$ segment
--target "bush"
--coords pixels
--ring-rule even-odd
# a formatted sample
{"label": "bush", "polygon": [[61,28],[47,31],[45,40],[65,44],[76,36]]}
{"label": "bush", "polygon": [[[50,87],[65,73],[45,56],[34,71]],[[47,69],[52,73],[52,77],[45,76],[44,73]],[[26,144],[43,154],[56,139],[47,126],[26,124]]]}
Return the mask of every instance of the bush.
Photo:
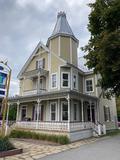
{"label": "bush", "polygon": [[8,138],[9,137],[0,137],[0,152],[5,151],[11,150],[16,148],[10,143],[10,142]]}
{"label": "bush", "polygon": [[33,139],[44,140],[53,142],[61,144],[68,144],[69,142],[69,140],[68,136],[64,135],[55,135],[51,134],[37,133],[28,131],[14,130],[13,130],[10,135],[10,137],[15,138],[24,138]]}

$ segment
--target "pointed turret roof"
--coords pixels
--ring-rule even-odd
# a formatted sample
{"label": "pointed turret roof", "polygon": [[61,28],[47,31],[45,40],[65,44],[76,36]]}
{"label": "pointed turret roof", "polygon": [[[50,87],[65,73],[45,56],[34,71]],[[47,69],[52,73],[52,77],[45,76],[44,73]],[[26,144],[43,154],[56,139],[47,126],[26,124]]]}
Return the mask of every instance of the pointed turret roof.
{"label": "pointed turret roof", "polygon": [[68,23],[68,21],[67,21],[65,12],[62,12],[62,11],[58,13],[57,17],[57,21],[54,29],[52,35],[53,36],[57,34],[64,33],[62,34],[67,34],[73,36],[74,36],[74,35],[71,28],[70,29],[70,25]]}
{"label": "pointed turret roof", "polygon": [[55,37],[59,35],[63,35],[73,37],[71,38],[76,39],[74,40],[78,42],[77,38],[75,37],[69,24],[67,20],[65,12],[59,11],[61,12],[58,12],[56,25],[55,26],[52,34],[49,38],[48,40],[53,39],[51,38]]}

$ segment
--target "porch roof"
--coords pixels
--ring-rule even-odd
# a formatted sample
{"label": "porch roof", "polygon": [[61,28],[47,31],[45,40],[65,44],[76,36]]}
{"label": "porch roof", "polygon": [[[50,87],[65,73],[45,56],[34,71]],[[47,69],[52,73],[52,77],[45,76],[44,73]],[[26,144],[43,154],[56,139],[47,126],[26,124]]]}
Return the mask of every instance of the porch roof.
{"label": "porch roof", "polygon": [[44,100],[52,100],[62,98],[67,98],[69,93],[70,98],[80,100],[80,99],[89,100],[94,100],[94,101],[98,100],[98,98],[94,96],[88,95],[74,91],[70,90],[66,90],[68,91],[60,91],[48,92],[36,94],[35,95],[23,96],[10,97],[8,100],[10,103],[15,103],[19,101],[21,103],[28,102],[37,101],[38,99],[38,97],[41,101]]}

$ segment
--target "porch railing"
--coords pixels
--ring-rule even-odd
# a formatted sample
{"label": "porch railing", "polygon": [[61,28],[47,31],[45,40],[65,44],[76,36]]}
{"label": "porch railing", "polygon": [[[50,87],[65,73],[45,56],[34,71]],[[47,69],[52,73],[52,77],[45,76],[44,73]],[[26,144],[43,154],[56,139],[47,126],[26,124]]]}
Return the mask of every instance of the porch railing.
{"label": "porch railing", "polygon": [[32,121],[28,122],[29,121],[25,122],[27,121],[20,121],[16,122],[16,123],[15,127],[29,129],[33,129],[33,130],[35,129],[47,131],[49,130],[50,131],[60,131],[62,132],[65,131],[63,132],[70,131],[68,132],[73,131],[88,129],[92,129],[93,125],[91,122],[69,122],[71,123],[65,122],[57,122],[59,121],[54,122],[50,121],[44,122],[39,121],[41,122]]}

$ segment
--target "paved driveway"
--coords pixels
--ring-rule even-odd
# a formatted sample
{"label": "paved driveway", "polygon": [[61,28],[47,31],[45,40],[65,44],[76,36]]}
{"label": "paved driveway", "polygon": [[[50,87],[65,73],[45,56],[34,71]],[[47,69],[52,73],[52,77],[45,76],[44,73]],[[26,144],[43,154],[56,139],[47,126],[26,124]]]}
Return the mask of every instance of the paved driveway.
{"label": "paved driveway", "polygon": [[93,143],[87,144],[79,147],[75,149],[69,150],[64,152],[49,156],[46,157],[39,160],[42,160],[74,160],[120,160],[120,136],[115,136],[113,137],[107,137],[100,139],[100,140]]}

